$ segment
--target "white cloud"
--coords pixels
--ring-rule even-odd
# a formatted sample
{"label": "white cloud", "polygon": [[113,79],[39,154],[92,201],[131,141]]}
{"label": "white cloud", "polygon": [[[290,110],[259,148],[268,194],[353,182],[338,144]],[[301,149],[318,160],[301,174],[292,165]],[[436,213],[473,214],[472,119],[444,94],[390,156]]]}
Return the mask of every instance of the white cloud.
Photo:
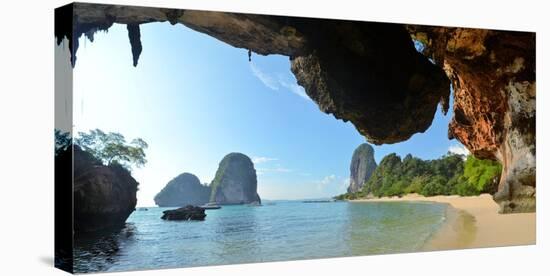
{"label": "white cloud", "polygon": [[292,172],[292,170],[284,167],[278,166],[277,167],[271,168],[256,168],[257,174],[264,175],[262,174],[269,173],[287,173]]}
{"label": "white cloud", "polygon": [[267,87],[273,90],[277,90],[279,89],[277,81],[271,76],[265,73],[258,68],[253,62],[249,62],[252,73]]}
{"label": "white cloud", "polygon": [[290,83],[283,80],[279,79],[279,82],[281,86],[286,88],[292,92],[293,93],[307,100],[311,100],[307,94],[305,92],[304,88],[301,86],[295,83]]}
{"label": "white cloud", "polygon": [[317,182],[317,188],[319,191],[326,190],[324,189],[335,181],[336,177],[334,174],[333,174],[326,176],[321,180]]}
{"label": "white cloud", "polygon": [[321,180],[315,181],[312,183],[314,186],[318,195],[321,196],[327,196],[331,197],[335,195],[340,194],[346,191],[346,190],[349,185],[350,178],[338,176],[333,174],[331,174],[322,178]]}
{"label": "white cloud", "polygon": [[285,80],[283,76],[279,74],[277,78],[263,71],[259,68],[252,62],[249,62],[251,70],[254,76],[258,78],[265,86],[272,90],[277,91],[281,89],[284,89],[307,100],[311,100],[305,92],[304,88],[297,84]]}
{"label": "white cloud", "polygon": [[450,146],[448,150],[449,152],[457,154],[464,155],[466,156],[470,154],[469,150],[463,145],[459,144],[455,144],[455,145]]}
{"label": "white cloud", "polygon": [[275,158],[265,157],[258,156],[254,156],[256,157],[252,157],[252,162],[255,164],[259,164],[271,161],[275,161],[279,159]]}
{"label": "white cloud", "polygon": [[337,178],[336,177],[334,174],[330,174],[332,175],[326,176],[320,181],[320,182],[324,184],[328,184],[333,181],[333,180]]}
{"label": "white cloud", "polygon": [[[280,164],[275,164],[275,166],[270,168],[256,168],[257,174],[260,175],[271,172],[272,173],[283,173],[292,172],[292,170],[284,167]],[[276,158],[267,157],[259,156],[254,156],[256,157],[252,157],[252,162],[256,165],[266,163],[272,161],[276,161],[280,159]]]}
{"label": "white cloud", "polygon": [[292,172],[292,170],[290,169],[284,168],[282,167],[278,167],[271,170],[274,172]]}

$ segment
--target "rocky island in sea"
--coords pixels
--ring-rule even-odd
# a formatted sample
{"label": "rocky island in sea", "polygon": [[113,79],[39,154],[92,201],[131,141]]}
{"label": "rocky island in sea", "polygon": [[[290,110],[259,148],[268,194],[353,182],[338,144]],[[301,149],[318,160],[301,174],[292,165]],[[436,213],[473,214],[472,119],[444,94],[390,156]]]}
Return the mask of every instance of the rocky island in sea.
{"label": "rocky island in sea", "polygon": [[210,197],[210,201],[223,205],[224,204],[236,204],[261,203],[261,200],[257,192],[257,180],[256,171],[253,163],[249,157],[241,153],[234,152],[225,156],[220,163],[214,179],[210,186],[212,191]]}
{"label": "rocky island in sea", "polygon": [[190,173],[182,173],[167,183],[165,187],[154,197],[155,204],[161,207],[177,207],[189,205],[202,205],[208,203],[210,196],[211,190],[209,186],[201,184],[198,177]]}
{"label": "rocky island in sea", "polygon": [[214,203],[219,205],[232,204],[248,204],[253,203],[260,204],[261,200],[257,192],[257,180],[256,171],[250,158],[244,154],[235,152],[225,156],[220,163],[214,179],[210,185],[203,185],[197,177],[190,173],[183,173],[170,181],[154,198],[156,204],[160,207],[177,207],[189,205],[202,205],[208,203]]}

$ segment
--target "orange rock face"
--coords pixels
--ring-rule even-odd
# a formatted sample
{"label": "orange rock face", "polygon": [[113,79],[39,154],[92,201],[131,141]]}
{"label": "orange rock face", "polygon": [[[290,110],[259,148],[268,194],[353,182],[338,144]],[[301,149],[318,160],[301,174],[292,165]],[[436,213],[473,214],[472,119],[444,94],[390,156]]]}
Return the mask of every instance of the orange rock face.
{"label": "orange rock face", "polygon": [[500,203],[501,212],[522,212],[535,210],[535,197],[536,175],[535,158],[536,154],[535,143],[536,80],[535,75],[535,33],[498,31],[474,29],[409,26],[409,32],[426,44],[425,54],[432,57],[445,71],[452,82],[454,89],[454,116],[449,126],[449,138],[455,138],[465,145],[476,157],[498,160],[503,164],[503,170],[498,191],[494,196],[495,200]]}

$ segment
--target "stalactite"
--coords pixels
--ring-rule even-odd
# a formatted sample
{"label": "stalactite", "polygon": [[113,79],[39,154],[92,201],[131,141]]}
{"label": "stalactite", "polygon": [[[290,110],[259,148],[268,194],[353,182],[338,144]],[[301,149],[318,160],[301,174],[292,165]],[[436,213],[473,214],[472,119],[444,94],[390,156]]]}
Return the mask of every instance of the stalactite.
{"label": "stalactite", "polygon": [[139,57],[142,51],[142,46],[140,36],[141,38],[139,24],[127,24],[128,35],[131,46],[131,48],[133,59],[133,66],[136,67],[138,63]]}

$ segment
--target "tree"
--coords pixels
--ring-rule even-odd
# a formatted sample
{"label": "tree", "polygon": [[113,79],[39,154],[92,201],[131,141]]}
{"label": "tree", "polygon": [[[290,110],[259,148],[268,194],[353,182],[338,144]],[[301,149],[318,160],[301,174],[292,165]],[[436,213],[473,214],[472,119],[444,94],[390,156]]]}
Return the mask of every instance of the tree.
{"label": "tree", "polygon": [[496,191],[496,187],[501,173],[502,167],[498,162],[490,160],[484,160],[478,159],[473,156],[468,156],[464,165],[464,173],[456,188],[456,192],[461,195],[476,195],[485,192],[492,192]]}
{"label": "tree", "polygon": [[421,193],[422,195],[426,196],[443,195],[448,194],[448,190],[446,186],[447,180],[446,178],[440,175],[434,177],[422,188]]}
{"label": "tree", "polygon": [[140,138],[133,139],[130,143],[126,142],[125,138],[122,134],[113,132],[106,133],[98,129],[90,130],[89,133],[79,132],[77,138],[75,138],[75,144],[81,147],[85,151],[90,153],[105,165],[118,164],[129,170],[132,166],[141,167],[147,163],[145,151],[148,147],[148,144]]}
{"label": "tree", "polygon": [[411,183],[408,187],[405,188],[404,193],[408,194],[409,193],[416,193],[420,194],[424,186],[430,179],[431,178],[427,175],[420,175],[412,178]]}

